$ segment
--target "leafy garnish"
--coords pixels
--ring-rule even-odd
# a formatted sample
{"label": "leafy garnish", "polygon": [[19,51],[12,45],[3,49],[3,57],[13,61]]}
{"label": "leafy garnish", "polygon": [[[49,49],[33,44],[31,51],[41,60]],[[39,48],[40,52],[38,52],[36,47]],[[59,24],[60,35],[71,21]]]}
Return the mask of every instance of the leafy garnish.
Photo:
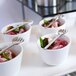
{"label": "leafy garnish", "polygon": [[20,29],[25,29],[25,25],[23,25],[18,28]]}
{"label": "leafy garnish", "polygon": [[5,59],[10,60],[8,52],[3,52],[2,55]]}
{"label": "leafy garnish", "polygon": [[[13,30],[12,31],[12,32],[17,33],[19,33],[20,29],[25,29],[25,26],[23,25],[19,26],[21,25],[16,25],[18,26],[20,27],[18,27]],[[13,28],[15,27],[11,26],[8,28],[9,30]]]}
{"label": "leafy garnish", "polygon": [[43,41],[43,40],[40,36],[40,44],[42,48],[44,48]]}
{"label": "leafy garnish", "polygon": [[[13,31],[14,33],[18,33],[19,31],[19,27],[15,28]],[[17,26],[19,26],[18,24]]]}
{"label": "leafy garnish", "polygon": [[48,38],[44,38],[43,40],[40,36],[40,44],[43,49],[48,43]]}
{"label": "leafy garnish", "polygon": [[44,24],[48,24],[48,20],[44,20]]}
{"label": "leafy garnish", "polygon": [[45,38],[43,41],[44,48],[48,43],[48,38]]}

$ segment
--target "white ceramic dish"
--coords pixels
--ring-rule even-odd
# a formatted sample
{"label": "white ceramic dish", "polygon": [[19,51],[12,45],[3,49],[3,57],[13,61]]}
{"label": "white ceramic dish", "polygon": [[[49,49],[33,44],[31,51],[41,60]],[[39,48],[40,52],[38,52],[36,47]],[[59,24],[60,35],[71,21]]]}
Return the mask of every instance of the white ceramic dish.
{"label": "white ceramic dish", "polygon": [[[20,45],[16,45],[10,48],[16,55],[16,57],[8,61],[0,63],[0,76],[18,76],[20,70],[22,57],[23,49]],[[0,43],[0,48],[2,48],[11,44],[4,43],[1,45]]]}
{"label": "white ceramic dish", "polygon": [[[28,24],[30,25],[25,25],[25,26],[28,30],[25,32],[20,34],[12,35],[5,34],[4,37],[4,41],[7,42],[11,41],[14,37],[18,36],[23,38],[26,43],[29,42],[30,35],[31,31],[31,26],[33,22],[32,21]],[[18,25],[22,25],[28,23],[26,22],[16,22],[18,23],[13,23],[5,26],[5,27],[2,28],[1,33],[5,33],[6,30],[8,26],[12,25],[12,26],[16,27]]]}
{"label": "white ceramic dish", "polygon": [[42,34],[43,35],[51,33],[55,33],[60,29],[65,29],[66,26],[64,18],[63,17],[64,23],[64,24],[58,27],[53,28],[55,27],[52,28],[47,28],[42,26],[43,23],[44,25],[44,20],[47,20],[48,21],[52,19],[54,17],[47,17],[43,19],[39,22],[40,31]]}
{"label": "white ceramic dish", "polygon": [[[49,65],[58,65],[62,64],[67,60],[70,46],[71,42],[70,38],[64,35],[65,36],[60,37],[60,38],[65,40],[69,43],[64,47],[59,49],[46,49],[46,50],[42,48],[41,49],[40,40],[38,40],[37,45],[38,43],[39,50],[42,58],[45,63]],[[42,38],[46,38],[44,37],[50,38],[54,36],[55,35],[48,34],[43,36],[42,37]]]}

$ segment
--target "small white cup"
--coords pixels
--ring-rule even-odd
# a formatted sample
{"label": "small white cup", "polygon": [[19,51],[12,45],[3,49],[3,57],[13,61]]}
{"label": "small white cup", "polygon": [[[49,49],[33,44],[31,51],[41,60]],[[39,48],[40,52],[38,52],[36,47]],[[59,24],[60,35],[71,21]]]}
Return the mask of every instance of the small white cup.
{"label": "small white cup", "polygon": [[51,28],[43,27],[42,25],[44,24],[44,20],[47,20],[48,21],[52,19],[54,17],[47,17],[43,19],[39,22],[39,30],[42,35],[48,34],[51,33],[51,34],[55,33],[60,29],[65,29],[66,26],[64,18],[63,17],[64,23],[64,24],[58,27],[53,28],[55,27]]}
{"label": "small white cup", "polygon": [[[0,76],[18,76],[20,69],[22,57],[23,49],[20,45],[16,45],[12,47],[11,46],[11,50],[16,54],[16,57],[8,61],[0,63]],[[7,43],[3,43],[2,46],[0,43],[0,48],[3,47],[4,47],[8,44]]]}
{"label": "small white cup", "polygon": [[[46,64],[51,65],[59,65],[65,63],[66,59],[67,60],[70,46],[71,42],[69,38],[70,37],[64,36],[61,37],[61,38],[66,40],[68,43],[65,47],[58,49],[46,49],[46,50],[42,48],[41,48],[39,39],[37,42],[38,46],[42,59]],[[42,38],[47,37],[52,37],[52,35],[48,34],[41,37],[44,37]]]}
{"label": "small white cup", "polygon": [[[5,34],[4,36],[4,40],[5,42],[9,41],[10,42],[13,38],[19,36],[17,37],[22,37],[24,39],[25,43],[28,43],[30,38],[31,28],[32,23],[33,25],[33,21],[30,21],[32,22],[28,25],[25,25],[25,26],[28,30],[25,32],[20,34],[12,35]],[[6,26],[2,28],[1,33],[7,32],[6,31],[8,26],[11,26],[9,25],[16,27],[18,25],[22,25],[28,23],[26,22],[16,22],[18,23],[14,23],[7,25]]]}

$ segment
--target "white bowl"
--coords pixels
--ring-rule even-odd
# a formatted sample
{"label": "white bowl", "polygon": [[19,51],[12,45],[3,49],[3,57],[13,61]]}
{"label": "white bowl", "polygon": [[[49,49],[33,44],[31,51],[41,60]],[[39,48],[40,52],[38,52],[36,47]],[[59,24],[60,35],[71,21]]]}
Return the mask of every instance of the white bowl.
{"label": "white bowl", "polygon": [[[16,57],[8,61],[0,63],[0,76],[18,76],[20,70],[22,57],[23,49],[20,45],[16,45],[12,47],[11,46],[11,50],[16,54]],[[10,44],[4,43],[1,45],[0,43],[0,47],[2,47],[2,48]],[[3,46],[3,44],[4,44],[4,45]]]}
{"label": "white bowl", "polygon": [[[59,49],[46,49],[46,50],[42,48],[41,48],[39,39],[37,42],[38,46],[42,59],[46,64],[51,65],[59,65],[65,63],[66,59],[67,60],[70,46],[71,42],[69,38],[70,37],[64,36],[60,37],[64,39],[69,43],[64,47]],[[42,38],[47,37],[52,37],[52,35],[48,34],[41,37],[44,37]]]}
{"label": "white bowl", "polygon": [[51,28],[43,27],[42,24],[44,24],[44,20],[47,20],[48,21],[52,19],[54,17],[47,17],[43,19],[39,22],[39,28],[40,26],[39,30],[40,28],[40,33],[43,35],[51,33],[51,34],[55,33],[60,29],[65,29],[65,25],[66,27],[64,18],[63,16],[64,24],[58,27],[53,28],[55,27]]}
{"label": "white bowl", "polygon": [[[23,38],[25,42],[25,43],[29,42],[30,35],[31,31],[31,26],[33,22],[31,21],[32,22],[28,25],[25,25],[25,26],[28,30],[25,32],[20,34],[12,35],[5,34],[4,37],[4,41],[7,42],[12,40],[13,38],[18,36]],[[28,23],[26,22],[16,22],[18,23],[13,23],[5,26],[5,27],[2,28],[1,33],[5,33],[7,29],[7,27],[11,25],[15,27],[18,25],[22,25]]]}

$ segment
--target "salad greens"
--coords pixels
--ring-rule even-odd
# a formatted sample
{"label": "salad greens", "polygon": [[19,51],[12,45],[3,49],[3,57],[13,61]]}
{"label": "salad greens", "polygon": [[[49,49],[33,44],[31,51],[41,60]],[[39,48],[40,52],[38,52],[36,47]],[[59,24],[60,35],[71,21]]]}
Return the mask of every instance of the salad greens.
{"label": "salad greens", "polygon": [[43,40],[40,36],[40,44],[43,49],[48,43],[48,38],[44,38]]}
{"label": "salad greens", "polygon": [[3,62],[8,61],[12,59],[16,56],[14,52],[11,52],[13,51],[9,49],[7,50],[6,50],[0,53],[0,63]]}
{"label": "salad greens", "polygon": [[23,26],[19,26],[19,29],[24,29],[25,27],[25,25],[21,25]]}
{"label": "salad greens", "polygon": [[19,27],[17,27],[17,28],[13,30],[13,32],[17,32],[18,34],[19,31]]}
{"label": "salad greens", "polygon": [[[24,29],[25,27],[25,25],[20,25],[22,26],[16,25],[20,27],[18,27],[12,31],[15,32],[19,32],[21,30],[19,29]],[[9,30],[13,28],[15,27],[12,26],[10,26],[6,29]]]}
{"label": "salad greens", "polygon": [[[27,31],[27,28],[26,30],[25,25],[17,25],[17,27],[11,31],[6,34],[13,35],[20,33],[23,33]],[[10,27],[7,27],[7,31],[15,27],[11,26],[8,26]]]}
{"label": "salad greens", "polygon": [[10,60],[9,55],[9,53],[7,52],[3,52],[2,55],[5,59]]}
{"label": "salad greens", "polygon": [[44,24],[48,24],[48,20],[45,20],[44,18]]}

